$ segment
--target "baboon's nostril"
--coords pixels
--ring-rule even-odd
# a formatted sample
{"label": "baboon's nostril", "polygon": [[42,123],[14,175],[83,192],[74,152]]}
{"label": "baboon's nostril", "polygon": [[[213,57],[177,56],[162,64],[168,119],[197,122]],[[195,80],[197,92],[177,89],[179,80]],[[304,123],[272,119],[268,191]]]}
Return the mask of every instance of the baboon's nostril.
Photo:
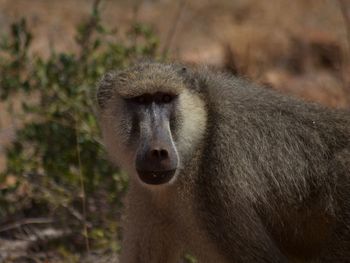
{"label": "baboon's nostril", "polygon": [[152,150],[151,151],[151,157],[155,158],[159,160],[162,160],[168,158],[168,151],[164,149],[154,149]]}
{"label": "baboon's nostril", "polygon": [[159,158],[160,154],[158,149],[154,149],[152,150],[151,151],[151,156],[155,158]]}
{"label": "baboon's nostril", "polygon": [[160,151],[160,156],[164,159],[168,157],[168,152],[166,150],[162,149]]}

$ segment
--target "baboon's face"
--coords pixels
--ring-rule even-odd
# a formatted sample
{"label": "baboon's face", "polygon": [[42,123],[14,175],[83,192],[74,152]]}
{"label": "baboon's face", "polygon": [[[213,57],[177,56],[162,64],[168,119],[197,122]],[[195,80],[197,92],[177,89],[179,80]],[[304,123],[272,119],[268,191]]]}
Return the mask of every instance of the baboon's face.
{"label": "baboon's face", "polygon": [[162,185],[174,181],[184,162],[190,157],[204,133],[206,121],[206,113],[204,109],[204,102],[192,91],[186,87],[180,76],[164,67],[158,71],[151,67],[146,69],[121,73],[115,76],[111,75],[107,76],[105,82],[101,83],[97,96],[101,110],[100,119],[105,145],[113,161],[122,168],[145,184],[152,185]]}
{"label": "baboon's face", "polygon": [[128,125],[130,129],[128,134],[130,139],[129,143],[130,147],[135,149],[134,165],[138,175],[142,182],[155,185],[167,183],[172,179],[179,165],[179,158],[174,139],[174,130],[171,129],[174,125],[177,119],[176,113],[177,111],[178,95],[169,93],[159,92],[154,93],[147,93],[134,97],[123,99],[124,109],[124,113],[127,117],[130,123]]}

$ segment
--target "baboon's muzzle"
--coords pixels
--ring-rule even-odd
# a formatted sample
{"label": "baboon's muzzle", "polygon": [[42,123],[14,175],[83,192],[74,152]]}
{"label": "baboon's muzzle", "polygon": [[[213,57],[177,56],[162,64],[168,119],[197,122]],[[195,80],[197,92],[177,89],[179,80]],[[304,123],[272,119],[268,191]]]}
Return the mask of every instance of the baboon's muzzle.
{"label": "baboon's muzzle", "polygon": [[169,182],[173,177],[176,171],[178,164],[178,155],[174,144],[169,126],[169,115],[167,110],[158,105],[154,104],[143,113],[140,122],[140,143],[137,151],[135,165],[139,176],[142,181],[147,184],[158,185]]}
{"label": "baboon's muzzle", "polygon": [[166,183],[170,181],[174,175],[176,171],[176,169],[172,170],[166,171],[138,171],[139,176],[142,181],[147,184],[156,185],[158,185]]}

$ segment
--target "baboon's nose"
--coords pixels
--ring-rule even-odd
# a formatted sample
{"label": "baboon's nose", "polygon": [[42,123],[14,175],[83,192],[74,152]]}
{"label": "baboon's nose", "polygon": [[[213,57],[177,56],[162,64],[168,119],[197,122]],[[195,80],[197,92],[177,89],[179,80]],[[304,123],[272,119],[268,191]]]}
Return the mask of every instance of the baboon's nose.
{"label": "baboon's nose", "polygon": [[176,163],[174,159],[176,159],[175,154],[176,153],[170,150],[165,147],[154,145],[155,146],[151,146],[144,152],[145,156],[144,157],[142,166],[147,170],[158,171],[162,171],[171,170],[175,168],[176,168]]}
{"label": "baboon's nose", "polygon": [[154,160],[155,161],[160,161],[165,160],[169,158],[169,154],[167,150],[166,149],[158,148],[153,148],[150,152],[150,158]]}
{"label": "baboon's nose", "polygon": [[159,184],[163,184],[169,182],[174,175],[177,168],[178,163],[178,159],[177,154],[174,148],[163,147],[156,145],[152,145],[147,149],[145,149],[138,152],[136,160],[136,169],[140,178],[144,183],[156,185]]}

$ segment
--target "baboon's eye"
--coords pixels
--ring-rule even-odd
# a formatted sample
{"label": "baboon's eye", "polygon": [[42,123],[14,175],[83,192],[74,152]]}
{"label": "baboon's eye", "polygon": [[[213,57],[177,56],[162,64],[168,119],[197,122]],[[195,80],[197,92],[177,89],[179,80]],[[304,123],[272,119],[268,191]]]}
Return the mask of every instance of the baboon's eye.
{"label": "baboon's eye", "polygon": [[141,104],[145,103],[146,100],[144,96],[140,96],[135,99],[137,103]]}
{"label": "baboon's eye", "polygon": [[154,94],[145,94],[127,99],[128,100],[134,103],[141,104],[149,104],[153,102],[160,103],[170,103],[176,96],[172,94],[160,93],[156,93]]}
{"label": "baboon's eye", "polygon": [[153,99],[156,103],[161,104],[166,104],[172,102],[172,101],[176,96],[176,95],[168,93],[156,92],[158,93],[153,94]]}
{"label": "baboon's eye", "polygon": [[148,104],[152,102],[152,98],[151,94],[144,94],[142,95],[128,99],[131,101],[138,104]]}
{"label": "baboon's eye", "polygon": [[162,103],[167,103],[171,102],[172,98],[173,99],[171,95],[165,94],[162,96]]}

